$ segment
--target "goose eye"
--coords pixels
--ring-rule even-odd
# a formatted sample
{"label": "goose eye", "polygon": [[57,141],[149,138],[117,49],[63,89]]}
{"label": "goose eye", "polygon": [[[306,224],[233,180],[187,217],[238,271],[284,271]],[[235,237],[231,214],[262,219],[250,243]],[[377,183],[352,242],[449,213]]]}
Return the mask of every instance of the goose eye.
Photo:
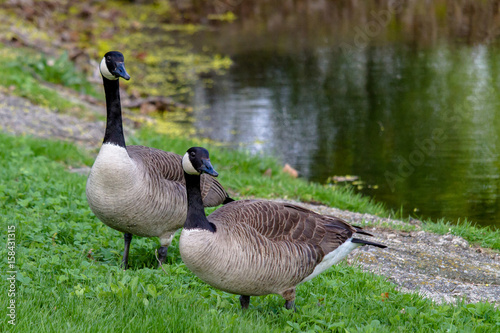
{"label": "goose eye", "polygon": [[196,153],[194,152],[192,152],[190,153],[191,157],[195,157]]}

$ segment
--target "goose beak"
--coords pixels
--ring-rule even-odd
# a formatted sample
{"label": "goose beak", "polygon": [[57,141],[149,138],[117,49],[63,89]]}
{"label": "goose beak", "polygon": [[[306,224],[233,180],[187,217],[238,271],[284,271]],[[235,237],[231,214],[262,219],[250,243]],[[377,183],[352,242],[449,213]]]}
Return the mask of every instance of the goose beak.
{"label": "goose beak", "polygon": [[117,63],[117,65],[116,69],[111,73],[115,76],[125,78],[123,79],[128,80],[130,79],[130,75],[126,72],[125,67],[123,62],[119,63]]}
{"label": "goose beak", "polygon": [[218,174],[214,169],[209,159],[202,159],[202,161],[203,165],[200,167],[199,171],[204,172],[214,177],[217,177],[218,175]]}

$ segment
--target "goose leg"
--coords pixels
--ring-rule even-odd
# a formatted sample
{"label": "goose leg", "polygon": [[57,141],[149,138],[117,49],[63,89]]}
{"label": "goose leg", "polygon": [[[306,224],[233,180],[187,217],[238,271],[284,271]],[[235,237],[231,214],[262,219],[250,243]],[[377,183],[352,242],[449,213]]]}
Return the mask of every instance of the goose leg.
{"label": "goose leg", "polygon": [[129,233],[124,233],[124,252],[122,262],[122,266],[125,271],[128,267],[128,259],[130,246],[133,235]]}
{"label": "goose leg", "polygon": [[168,232],[160,236],[160,247],[158,250],[158,255],[157,259],[159,263],[158,264],[158,268],[162,267],[161,266],[164,262],[167,256],[167,252],[168,248],[170,245],[175,234],[175,231],[171,232]]}
{"label": "goose leg", "polygon": [[159,267],[163,264],[167,256],[168,246],[161,246],[158,250],[158,255]]}
{"label": "goose leg", "polygon": [[285,308],[289,310],[290,309],[296,309],[295,306],[294,302],[295,298],[295,288],[291,288],[281,293],[282,296],[285,300]]}
{"label": "goose leg", "polygon": [[248,309],[250,301],[250,296],[241,295],[239,299],[240,299],[240,302],[242,309]]}
{"label": "goose leg", "polygon": [[296,310],[295,309],[295,306],[294,301],[292,301],[286,300],[285,304],[285,308],[289,310],[292,309]]}

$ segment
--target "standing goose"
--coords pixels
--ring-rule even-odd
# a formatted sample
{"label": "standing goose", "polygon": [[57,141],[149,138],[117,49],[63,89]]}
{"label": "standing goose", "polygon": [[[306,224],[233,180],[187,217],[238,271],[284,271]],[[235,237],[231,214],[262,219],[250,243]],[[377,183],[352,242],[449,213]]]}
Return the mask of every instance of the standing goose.
{"label": "standing goose", "polygon": [[189,149],[182,159],[188,199],[187,219],[181,232],[179,248],[182,259],[187,267],[203,281],[220,290],[239,295],[242,308],[249,307],[250,296],[273,294],[280,294],[286,301],[284,306],[288,309],[294,307],[295,287],[302,282],[308,281],[344,258],[358,246],[371,245],[382,248],[387,246],[352,237],[355,232],[372,236],[336,217],[321,215],[296,205],[262,200],[250,200],[234,201],[218,209],[209,216],[205,216],[200,185],[200,175],[204,173],[214,176],[218,175],[210,163],[208,150],[200,147],[194,147]]}
{"label": "standing goose", "polygon": [[[106,99],[107,118],[106,129],[102,146],[89,175],[86,188],[86,193],[89,205],[96,216],[106,225],[124,233],[125,246],[122,264],[126,270],[128,263],[128,256],[132,235],[160,238],[159,261],[163,262],[174,234],[183,224],[186,219],[187,203],[185,184],[180,155],[145,146],[126,146],[123,131],[118,78],[131,79],[124,67],[124,57],[120,52],[112,51],[106,53],[99,66],[103,81]],[[201,181],[202,200],[205,206],[213,206],[232,201],[220,184],[207,174]]]}

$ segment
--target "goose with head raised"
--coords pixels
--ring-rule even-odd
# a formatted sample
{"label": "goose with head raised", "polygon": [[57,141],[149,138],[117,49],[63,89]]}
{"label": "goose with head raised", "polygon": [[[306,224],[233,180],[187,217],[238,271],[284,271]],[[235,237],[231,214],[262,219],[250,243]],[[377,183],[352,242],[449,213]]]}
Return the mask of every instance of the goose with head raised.
{"label": "goose with head raised", "polygon": [[[186,219],[187,201],[185,183],[180,155],[144,146],[126,146],[123,132],[119,85],[119,78],[129,80],[130,76],[125,70],[123,54],[114,50],[105,54],[99,66],[103,81],[106,101],[107,119],[103,143],[87,180],[86,193],[89,205],[96,216],[106,225],[124,233],[125,243],[123,261],[124,268],[127,269],[130,244],[133,235],[160,238],[159,261],[164,262],[168,248],[175,232],[182,227]],[[207,175],[201,181],[203,206],[213,206],[232,201],[220,183]]]}
{"label": "goose with head raised", "polygon": [[359,246],[370,245],[382,248],[387,246],[353,237],[354,233],[371,235],[360,228],[352,226],[339,218],[319,214],[296,205],[264,200],[250,200],[234,201],[216,210],[207,218],[204,212],[200,184],[202,174],[217,175],[210,162],[208,150],[200,147],[194,147],[189,149],[183,157],[182,164],[184,171],[188,201],[187,218],[180,236],[179,248],[182,259],[187,267],[202,280],[215,288],[231,293],[240,295],[241,306],[247,309],[251,296],[279,294],[286,300],[285,305],[288,309],[294,307],[295,289],[297,285],[311,279],[338,262]]}

